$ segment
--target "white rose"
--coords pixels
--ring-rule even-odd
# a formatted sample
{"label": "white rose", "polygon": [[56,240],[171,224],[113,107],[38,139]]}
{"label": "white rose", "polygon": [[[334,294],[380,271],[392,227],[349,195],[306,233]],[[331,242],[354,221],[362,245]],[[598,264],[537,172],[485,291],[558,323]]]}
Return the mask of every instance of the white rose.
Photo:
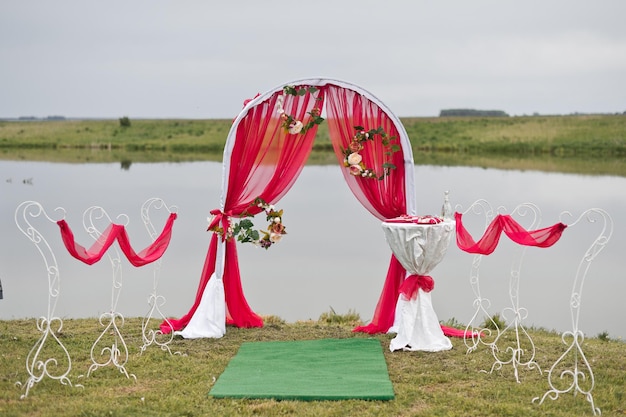
{"label": "white rose", "polygon": [[282,234],[274,233],[270,233],[270,234],[269,238],[272,243],[278,243],[282,238]]}
{"label": "white rose", "polygon": [[281,222],[281,218],[279,217],[274,217],[274,223],[279,223]]}
{"label": "white rose", "polygon": [[300,121],[296,121],[289,129],[289,133],[292,134],[299,134],[303,127],[303,123]]}
{"label": "white rose", "polygon": [[360,154],[356,153],[353,153],[349,155],[347,159],[349,165],[356,165],[360,164],[362,160],[362,156]]}

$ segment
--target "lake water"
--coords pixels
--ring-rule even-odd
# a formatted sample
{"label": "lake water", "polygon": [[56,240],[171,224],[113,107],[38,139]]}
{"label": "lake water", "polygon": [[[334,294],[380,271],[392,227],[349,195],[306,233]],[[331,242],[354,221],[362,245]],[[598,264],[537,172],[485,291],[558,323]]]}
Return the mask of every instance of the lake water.
{"label": "lake water", "polygon": [[[82,212],[90,206],[102,206],[114,220],[121,213],[129,215],[128,231],[134,248],[142,249],[151,242],[140,216],[140,207],[147,198],[158,197],[177,208],[178,215],[169,249],[163,258],[157,291],[167,299],[162,311],[169,316],[179,317],[187,312],[193,301],[211,235],[206,230],[209,210],[218,208],[221,184],[221,163],[209,162],[132,164],[127,170],[116,164],[68,164],[21,161],[0,161],[0,277],[5,298],[0,300],[0,319],[39,317],[47,313],[47,277],[44,264],[35,246],[19,231],[14,221],[15,208],[26,199],[40,202],[51,217],[58,218],[53,209],[62,206],[79,243],[90,247],[92,240],[82,228]],[[277,315],[288,321],[315,319],[332,309],[340,315],[355,310],[365,322],[372,317],[381,290],[391,254],[378,221],[359,204],[344,183],[339,166],[307,166],[290,192],[276,206],[284,210],[284,220],[288,233],[284,240],[267,251],[246,244],[238,246],[243,288],[252,310],[262,315]],[[514,171],[461,167],[415,166],[419,214],[439,214],[445,189],[450,191],[451,204],[463,210],[480,197],[510,211],[520,203],[532,202],[542,210],[542,227],[559,222],[559,213],[567,209],[576,217],[588,208],[603,208],[613,217],[614,231],[610,241],[590,267],[584,288],[579,328],[591,337],[607,330],[610,337],[626,338],[625,270],[626,178]],[[598,225],[582,226],[565,230],[563,237],[552,249],[528,248],[521,271],[520,306],[529,309],[524,324],[562,331],[571,329],[569,301],[578,263],[599,232]],[[62,245],[58,226],[40,217],[34,221],[52,246],[60,269],[61,293],[54,313],[63,318],[95,317],[111,309],[111,267],[106,258],[90,267],[72,258]],[[445,258],[432,272],[436,285],[431,297],[440,321],[453,319],[465,324],[472,318],[474,296],[469,281],[473,255],[460,251],[452,241]],[[504,236],[495,252],[481,261],[481,290],[492,303],[491,313],[509,306],[508,282],[515,246]],[[149,311],[148,298],[153,288],[153,265],[137,268],[123,260],[123,286],[116,310],[127,317],[143,316]],[[484,223],[467,224],[475,239],[481,236]],[[166,215],[154,215],[155,228],[161,230]],[[254,225],[265,226],[264,218],[257,218]]]}

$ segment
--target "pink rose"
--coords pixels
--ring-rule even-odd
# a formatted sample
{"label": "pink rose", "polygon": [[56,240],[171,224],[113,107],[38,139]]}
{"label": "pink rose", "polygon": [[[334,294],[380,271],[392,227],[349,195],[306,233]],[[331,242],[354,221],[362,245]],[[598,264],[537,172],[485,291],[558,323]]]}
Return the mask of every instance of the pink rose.
{"label": "pink rose", "polygon": [[284,234],[285,226],[281,223],[273,223],[269,228],[272,233],[280,234]]}
{"label": "pink rose", "polygon": [[355,153],[361,150],[363,147],[360,142],[356,141],[352,141],[349,146],[349,150],[353,153]]}
{"label": "pink rose", "polygon": [[349,171],[351,175],[356,176],[360,176],[362,171],[362,169],[360,165],[352,165],[349,167]]}

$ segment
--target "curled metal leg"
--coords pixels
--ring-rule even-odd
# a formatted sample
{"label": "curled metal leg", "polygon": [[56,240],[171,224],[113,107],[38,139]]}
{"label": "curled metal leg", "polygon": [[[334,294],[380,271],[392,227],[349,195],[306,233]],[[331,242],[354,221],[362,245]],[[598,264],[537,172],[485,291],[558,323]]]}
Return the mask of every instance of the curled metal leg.
{"label": "curled metal leg", "polygon": [[[523,325],[523,321],[527,316],[527,309],[520,306],[520,298],[519,294],[522,266],[527,247],[519,247],[514,255],[510,273],[509,286],[509,298],[512,306],[503,309],[502,315],[508,325],[499,332],[493,343],[492,353],[494,358],[494,363],[491,370],[498,369],[509,364],[513,367],[515,379],[519,384],[519,368],[537,369],[542,374],[541,368],[535,360],[536,350],[532,338]],[[541,220],[541,214],[539,208],[530,202],[518,205],[510,214],[531,219],[527,230],[538,228]]]}
{"label": "curled metal leg", "polygon": [[[125,366],[128,359],[128,349],[120,330],[124,323],[124,318],[116,309],[122,286],[122,278],[121,257],[117,248],[112,247],[106,252],[112,267],[112,286],[110,311],[101,315],[99,320],[104,329],[92,346],[90,353],[92,363],[88,369],[87,376],[99,368],[111,365],[115,367],[128,378],[133,377],[136,381],[136,375],[128,373]],[[103,234],[95,224],[104,219],[107,227],[113,223],[111,219],[103,208],[96,206],[92,206],[83,213],[83,224],[85,229],[95,241]],[[124,214],[123,218],[128,219]]]}
{"label": "curled metal leg", "polygon": [[[142,354],[150,345],[157,346],[162,350],[172,354],[172,352],[169,346],[174,337],[174,331],[164,335],[160,329],[155,330],[151,328],[151,322],[155,321],[159,324],[164,321],[169,324],[169,320],[162,311],[161,307],[165,304],[166,300],[163,295],[158,294],[158,282],[161,269],[162,257],[153,263],[153,286],[152,291],[148,298],[149,309],[142,321],[142,332],[143,344],[140,349]],[[151,210],[165,209],[169,213],[177,211],[174,206],[168,207],[162,199],[158,198],[150,198],[143,203],[141,210],[141,214],[142,220],[152,240],[156,240],[158,233],[154,226],[150,216]],[[181,352],[175,352],[177,355]]]}
{"label": "curled metal leg", "polygon": [[[15,213],[15,221],[18,228],[37,248],[45,264],[48,281],[48,307],[46,316],[41,316],[37,321],[36,325],[41,335],[28,354],[26,361],[26,369],[29,376],[24,384],[17,382],[18,387],[24,385],[24,392],[21,397],[22,399],[27,397],[31,388],[46,377],[58,381],[62,384],[72,386],[69,376],[72,364],[69,352],[57,335],[61,332],[63,325],[62,319],[55,316],[55,309],[60,293],[60,275],[56,258],[49,244],[40,231],[32,225],[31,220],[41,216],[53,223],[57,223],[47,215],[41,204],[33,201],[26,201],[18,206]],[[77,383],[76,387],[83,387]]]}
{"label": "curled metal leg", "polygon": [[[499,333],[499,329],[496,323],[491,319],[491,315],[488,311],[491,305],[491,301],[483,296],[480,285],[480,267],[483,255],[477,254],[473,257],[470,275],[470,285],[475,297],[473,302],[474,312],[465,329],[465,333],[472,336],[464,338],[464,342],[467,348],[467,353],[475,352],[481,346],[485,346],[491,349],[494,336],[493,332]],[[485,199],[479,199],[472,204],[463,214],[471,212],[485,217],[485,228],[494,219],[494,211],[491,205]],[[492,322],[494,330],[481,326],[480,321],[482,316],[488,317]]]}
{"label": "curled metal leg", "polygon": [[[609,214],[602,209],[594,208],[582,213],[576,221],[567,226],[571,228],[585,220],[589,223],[599,223],[602,230],[582,257],[577,269],[570,298],[570,308],[572,324],[572,330],[562,334],[562,341],[568,347],[565,351],[550,368],[548,372],[548,381],[550,388],[540,397],[532,398],[534,403],[542,404],[546,399],[556,400],[560,395],[571,391],[575,394],[580,393],[590,403],[594,415],[601,415],[601,410],[595,406],[592,394],[595,384],[595,380],[591,366],[584,353],[583,348],[584,337],[583,333],[579,328],[579,319],[584,282],[591,263],[604,248],[610,239],[613,231],[613,221]],[[563,213],[564,216],[570,213]]]}

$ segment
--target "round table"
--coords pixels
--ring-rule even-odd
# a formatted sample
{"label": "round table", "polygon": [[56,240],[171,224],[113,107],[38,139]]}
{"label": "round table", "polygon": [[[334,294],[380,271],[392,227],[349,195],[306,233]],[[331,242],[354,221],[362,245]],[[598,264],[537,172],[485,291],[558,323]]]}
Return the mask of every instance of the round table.
{"label": "round table", "polygon": [[[451,220],[444,220],[434,224],[426,223],[416,223],[414,218],[404,221],[385,221],[382,225],[386,240],[395,256],[407,272],[405,279],[427,276],[441,261],[444,257],[451,237],[455,230],[455,222]],[[448,350],[452,348],[452,343],[444,334],[432,305],[430,289],[418,288],[416,295],[409,298],[403,292],[399,295],[396,308],[394,325],[389,331],[398,333],[390,343],[390,350],[429,351],[437,351]]]}

